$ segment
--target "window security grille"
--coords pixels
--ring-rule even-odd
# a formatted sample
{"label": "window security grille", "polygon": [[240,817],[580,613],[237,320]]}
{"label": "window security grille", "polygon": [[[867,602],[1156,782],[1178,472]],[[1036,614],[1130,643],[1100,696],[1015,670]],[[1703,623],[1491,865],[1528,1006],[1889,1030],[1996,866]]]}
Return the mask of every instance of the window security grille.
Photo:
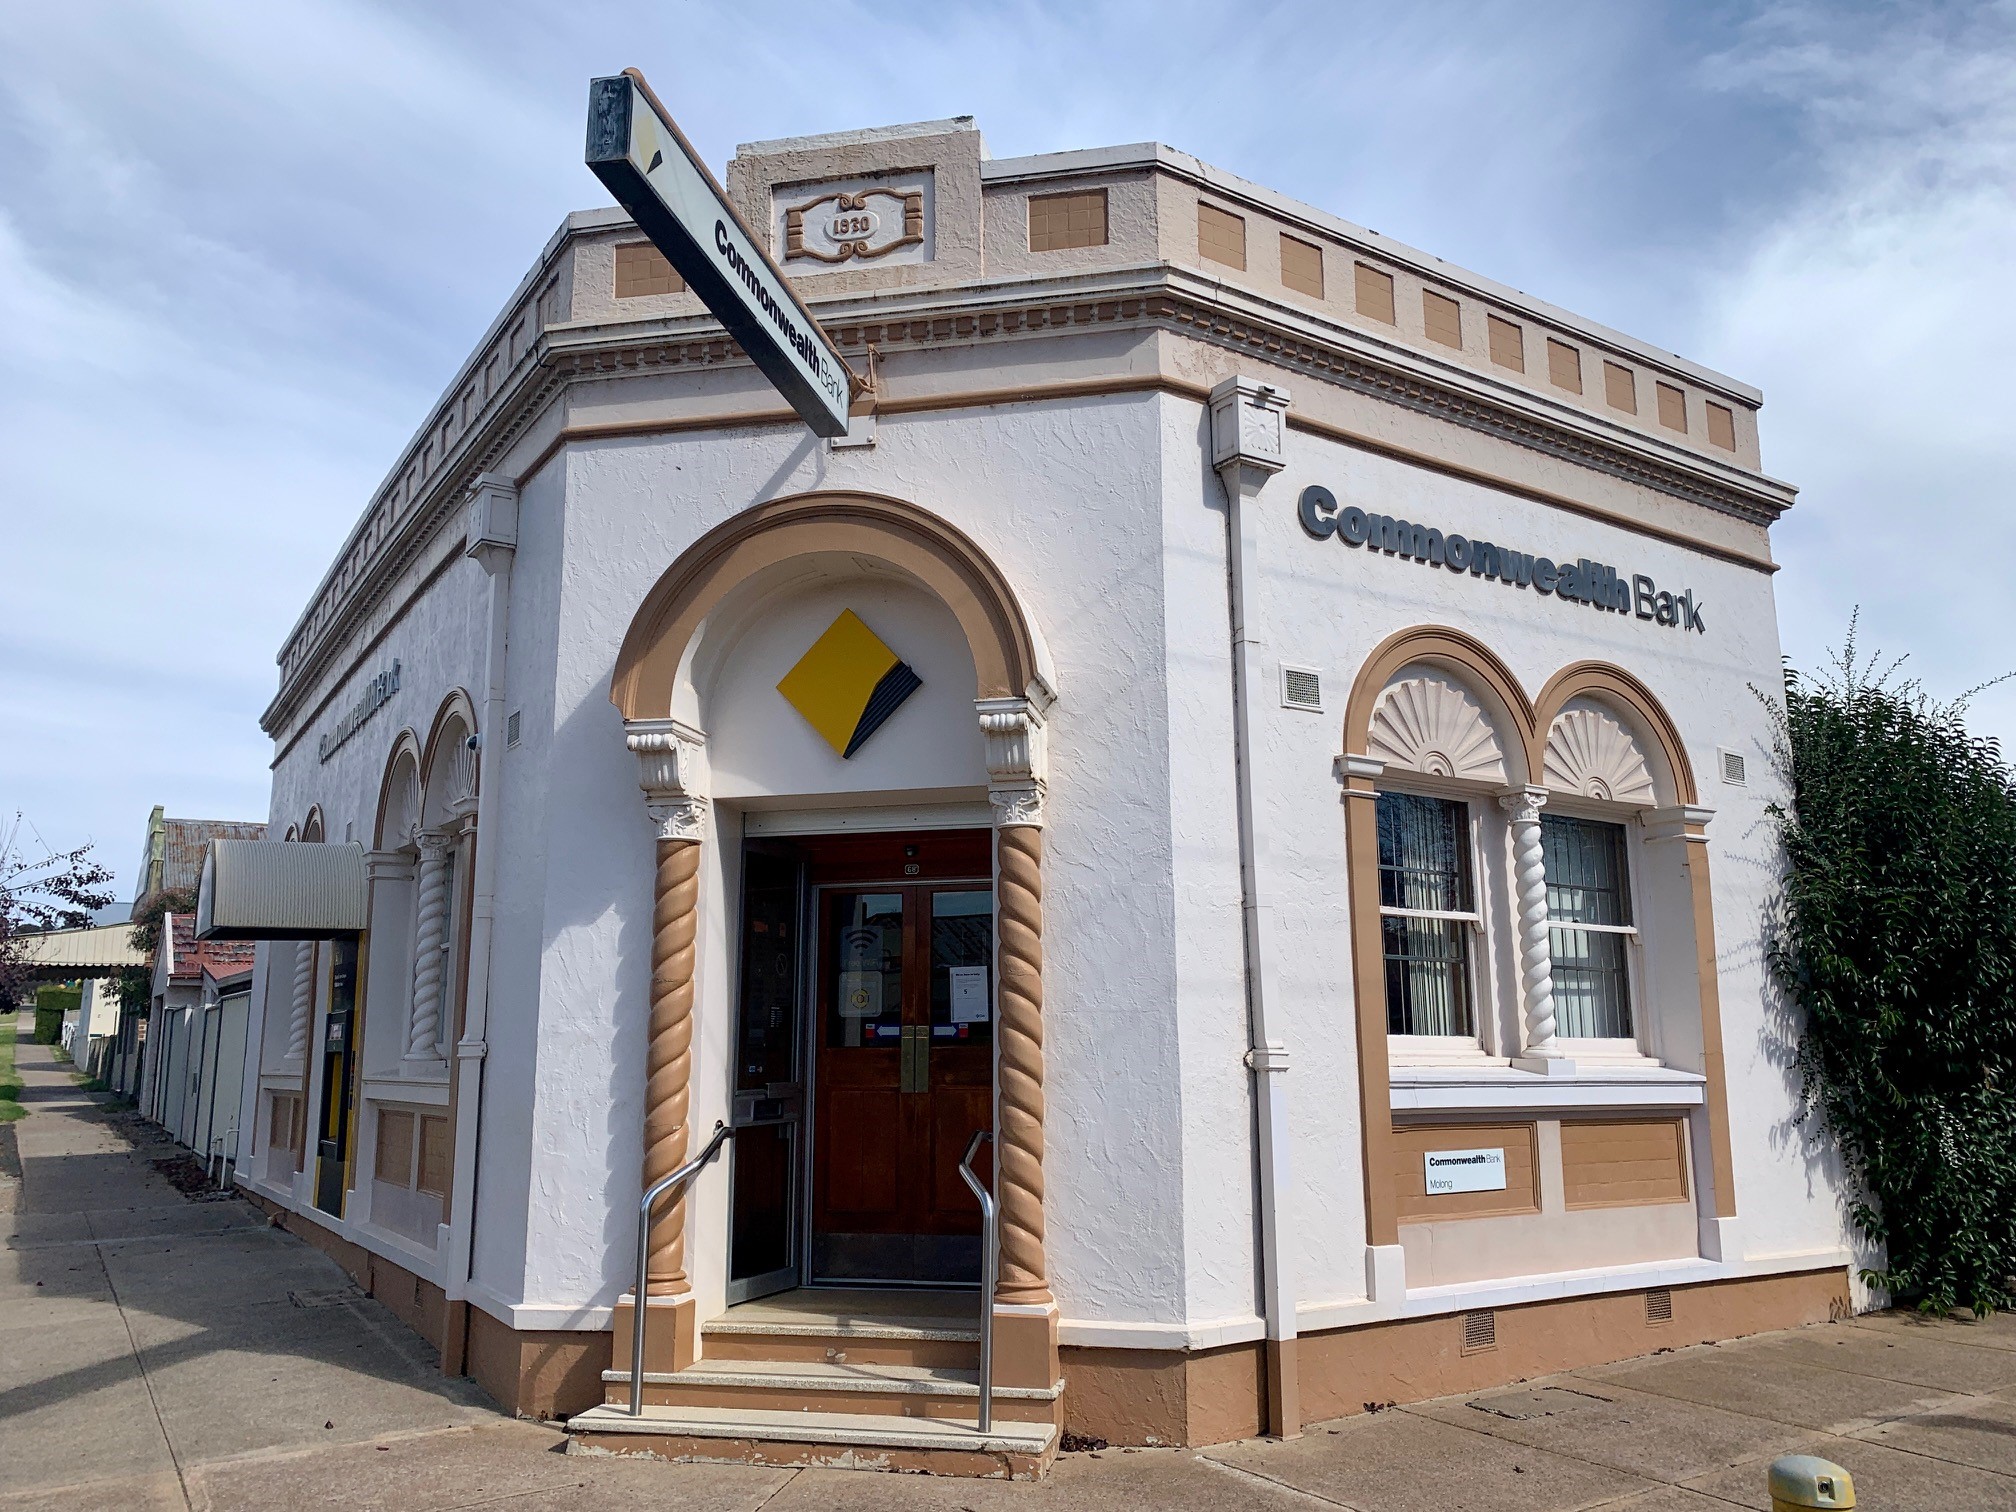
{"label": "window security grille", "polygon": [[1737,752],[1724,749],[1718,751],[1722,781],[1727,784],[1739,786],[1747,785],[1747,770],[1745,757]]}
{"label": "window security grille", "polygon": [[1470,1311],[1463,1315],[1463,1338],[1462,1353],[1466,1355],[1495,1349],[1497,1344],[1495,1329],[1495,1310]]}
{"label": "window security grille", "polygon": [[1318,712],[1323,708],[1320,676],[1315,670],[1284,665],[1281,669],[1281,695],[1283,706]]}
{"label": "window security grille", "polygon": [[1672,1298],[1670,1288],[1662,1288],[1649,1289],[1645,1294],[1645,1305],[1646,1319],[1649,1324],[1662,1324],[1672,1321]]}

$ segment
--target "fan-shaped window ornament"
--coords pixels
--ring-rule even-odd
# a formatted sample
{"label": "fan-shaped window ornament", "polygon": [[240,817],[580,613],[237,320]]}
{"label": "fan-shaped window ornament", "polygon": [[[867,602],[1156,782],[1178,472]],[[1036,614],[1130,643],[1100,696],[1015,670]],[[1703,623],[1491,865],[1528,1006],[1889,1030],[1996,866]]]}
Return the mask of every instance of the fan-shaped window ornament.
{"label": "fan-shaped window ornament", "polygon": [[1596,704],[1576,699],[1553,722],[1544,751],[1544,779],[1548,788],[1596,799],[1647,807],[1657,801],[1651,771],[1637,738],[1611,711]]}
{"label": "fan-shaped window ornament", "polygon": [[1449,678],[1431,673],[1396,680],[1383,691],[1370,720],[1366,752],[1389,766],[1433,776],[1502,784],[1509,780],[1502,745],[1480,702],[1466,689]]}

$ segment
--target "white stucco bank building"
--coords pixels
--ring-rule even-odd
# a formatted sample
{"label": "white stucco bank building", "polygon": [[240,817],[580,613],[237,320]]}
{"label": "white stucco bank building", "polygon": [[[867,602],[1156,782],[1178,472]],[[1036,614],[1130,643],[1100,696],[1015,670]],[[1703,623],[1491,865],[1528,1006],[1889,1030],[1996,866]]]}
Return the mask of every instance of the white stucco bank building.
{"label": "white stucco bank building", "polygon": [[[280,652],[271,832],[354,860],[364,912],[342,929],[270,920],[261,954],[239,1181],[344,1263],[510,1408],[566,1416],[598,1446],[1032,1473],[1065,1427],[1118,1442],[1210,1442],[1574,1365],[1823,1317],[1850,1304],[1847,1240],[1832,1168],[1806,1149],[1761,960],[1761,918],[1774,885],[1768,708],[1780,671],[1770,530],[1794,492],[1761,470],[1756,389],[1153,144],[994,160],[965,119],[743,146],[727,186],[869,388],[844,440],[811,437],[619,211],[570,216],[397,460]],[[639,1192],[705,1146],[718,1123],[734,1133],[649,1233],[645,1414],[626,1414]],[[977,1433],[981,1215],[957,1168],[978,1131],[1000,1206],[991,1433]]]}

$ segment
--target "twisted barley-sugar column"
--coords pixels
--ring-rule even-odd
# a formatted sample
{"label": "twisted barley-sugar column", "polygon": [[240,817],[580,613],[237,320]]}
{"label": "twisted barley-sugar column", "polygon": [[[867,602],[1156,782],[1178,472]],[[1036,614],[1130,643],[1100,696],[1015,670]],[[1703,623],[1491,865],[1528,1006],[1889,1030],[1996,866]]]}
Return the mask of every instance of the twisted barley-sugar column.
{"label": "twisted barley-sugar column", "polygon": [[1552,1057],[1560,1055],[1553,995],[1547,886],[1539,811],[1547,799],[1544,791],[1528,789],[1499,800],[1510,815],[1514,860],[1514,887],[1522,972],[1522,999],[1526,1055]]}
{"label": "twisted barley-sugar column", "polygon": [[448,890],[449,838],[432,834],[421,837],[420,883],[411,1016],[406,1054],[408,1060],[431,1060],[439,1058],[438,1040],[449,905]]}
{"label": "twisted barley-sugar column", "polygon": [[315,948],[313,941],[297,942],[295,967],[290,1008],[289,1033],[285,1059],[290,1062],[305,1061],[311,1025],[314,989],[313,975]]}
{"label": "twisted barley-sugar column", "polygon": [[[644,1135],[643,1182],[645,1189],[676,1169],[687,1157],[693,1025],[694,974],[700,844],[697,840],[660,838],[657,843]],[[648,1255],[648,1295],[677,1295],[689,1289],[684,1263],[684,1193],[659,1208]]]}
{"label": "twisted barley-sugar column", "polygon": [[996,1302],[1041,1305],[1050,1303],[1044,1246],[1044,1110],[1042,1000],[1042,829],[1031,824],[999,828],[1000,1021],[998,1166],[1000,1264]]}

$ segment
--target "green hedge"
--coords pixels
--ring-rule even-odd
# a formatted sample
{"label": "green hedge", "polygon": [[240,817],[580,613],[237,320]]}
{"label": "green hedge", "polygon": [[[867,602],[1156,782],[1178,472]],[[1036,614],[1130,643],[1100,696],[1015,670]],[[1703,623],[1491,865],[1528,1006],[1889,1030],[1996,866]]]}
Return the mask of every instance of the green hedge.
{"label": "green hedge", "polygon": [[34,1041],[45,1044],[56,1044],[60,1042],[63,1017],[81,1005],[81,987],[52,984],[39,987],[36,991]]}
{"label": "green hedge", "polygon": [[1792,778],[1793,804],[1775,812],[1788,866],[1769,954],[1774,978],[1800,1012],[1798,1062],[1807,1108],[1821,1113],[1854,1182],[1852,1219],[1888,1258],[1863,1274],[1898,1302],[1943,1312],[1963,1305],[1981,1313],[2005,1304],[2016,1263],[2016,779],[1995,742],[1968,734],[1964,702],[1936,705],[1918,687],[1856,662],[1852,634],[1848,646],[1822,681],[1788,675],[1780,754]]}

